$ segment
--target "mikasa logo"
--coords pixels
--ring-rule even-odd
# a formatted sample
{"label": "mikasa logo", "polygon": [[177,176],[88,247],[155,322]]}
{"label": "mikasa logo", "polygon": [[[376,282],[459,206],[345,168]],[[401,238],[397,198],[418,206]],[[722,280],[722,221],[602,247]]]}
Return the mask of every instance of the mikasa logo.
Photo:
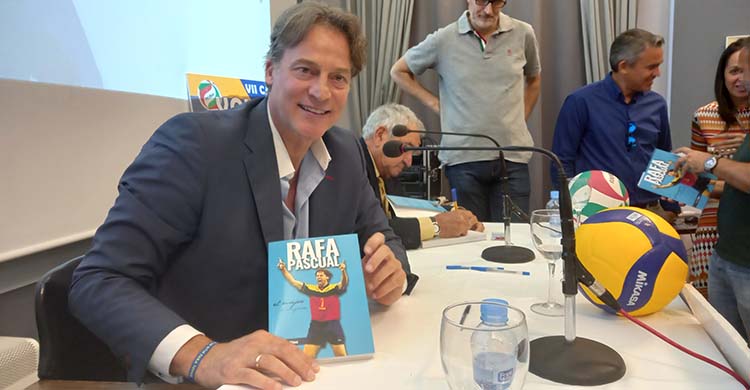
{"label": "mikasa logo", "polygon": [[629,299],[627,306],[634,306],[637,302],[642,290],[648,283],[645,282],[647,278],[648,274],[645,272],[639,270],[638,273],[636,283],[632,293]]}

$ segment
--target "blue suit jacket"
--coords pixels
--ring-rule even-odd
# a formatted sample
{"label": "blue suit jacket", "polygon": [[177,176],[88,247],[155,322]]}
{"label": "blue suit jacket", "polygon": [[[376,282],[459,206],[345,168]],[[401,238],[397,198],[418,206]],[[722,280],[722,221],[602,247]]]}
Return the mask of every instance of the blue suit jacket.
{"label": "blue suit jacket", "polygon": [[[392,215],[388,221],[395,234],[401,239],[406,249],[418,249],[422,244],[420,227],[418,218],[402,218]],[[364,138],[360,138],[359,145],[365,155],[366,169],[368,180],[375,196],[379,198],[380,194],[378,180],[374,164],[370,156],[367,144]],[[385,192],[390,195],[405,196],[403,191],[401,181],[397,178],[384,179]]]}
{"label": "blue suit jacket", "polygon": [[[156,131],[124,174],[119,185],[119,194],[103,225],[97,230],[92,247],[74,273],[69,300],[71,312],[127,362],[129,380],[142,381],[149,359],[159,342],[175,327],[188,323],[217,341],[228,341],[260,329],[267,329],[267,243],[283,239],[280,181],[265,100],[256,100],[230,111],[180,114],[170,119]],[[310,197],[310,237],[357,232],[361,246],[375,231],[384,233],[388,244],[409,275],[410,269],[401,241],[393,233],[370,187],[365,170],[365,161],[353,133],[339,128],[332,128],[322,137],[332,158],[324,179]]]}

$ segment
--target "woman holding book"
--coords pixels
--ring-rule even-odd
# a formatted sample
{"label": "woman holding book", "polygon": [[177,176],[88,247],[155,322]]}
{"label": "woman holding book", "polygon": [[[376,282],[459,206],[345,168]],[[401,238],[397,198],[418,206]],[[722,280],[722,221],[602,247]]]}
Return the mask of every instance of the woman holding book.
{"label": "woman holding book", "polygon": [[[693,115],[691,141],[691,149],[712,153],[718,157],[731,157],[750,130],[750,110],[748,106],[748,91],[742,82],[743,71],[739,58],[745,39],[741,39],[728,46],[720,57],[715,76],[714,91],[716,100],[697,109]],[[694,235],[690,269],[690,279],[698,290],[707,297],[708,269],[708,262],[718,237],[717,228],[717,212],[719,205],[719,199],[710,199],[704,208]],[[718,182],[716,192],[720,192],[722,184]]]}

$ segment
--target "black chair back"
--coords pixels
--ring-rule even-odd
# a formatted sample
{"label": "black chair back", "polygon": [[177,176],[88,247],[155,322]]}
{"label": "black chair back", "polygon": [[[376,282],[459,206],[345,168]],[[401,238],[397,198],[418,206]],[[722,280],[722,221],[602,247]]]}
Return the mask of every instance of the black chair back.
{"label": "black chair back", "polygon": [[124,366],[104,343],[79,322],[68,310],[68,296],[73,272],[84,256],[79,256],[47,272],[37,284],[35,308],[40,347],[40,355],[38,373],[39,379],[110,381],[126,381],[126,372]]}

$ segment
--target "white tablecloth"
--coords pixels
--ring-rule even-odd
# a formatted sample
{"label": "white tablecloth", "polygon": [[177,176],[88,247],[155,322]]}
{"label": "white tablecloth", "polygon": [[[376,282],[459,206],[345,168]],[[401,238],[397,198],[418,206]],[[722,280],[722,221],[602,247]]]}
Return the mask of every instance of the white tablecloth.
{"label": "white tablecloth", "polygon": [[[446,264],[481,265],[496,265],[480,259],[481,251],[488,246],[504,244],[500,242],[484,241],[454,246],[410,251],[409,257],[413,271],[421,277],[411,296],[404,297],[390,308],[371,307],[376,356],[368,360],[324,364],[314,382],[303,384],[302,389],[448,389],[440,363],[439,336],[442,309],[449,304],[492,297],[506,298],[511,305],[523,310],[527,317],[530,339],[550,335],[562,335],[564,331],[563,317],[544,317],[530,311],[530,305],[545,300],[547,289],[547,265],[540,255],[531,263],[505,266],[509,269],[531,271],[531,277],[509,274],[446,270]],[[605,343],[622,355],[627,367],[626,376],[614,383],[598,387],[602,389],[742,389],[740,385],[726,373],[682,353],[624,318],[608,314],[594,306],[579,294],[577,298],[577,335]],[[645,322],[685,346],[727,365],[726,361],[678,296],[673,302],[660,312],[641,318]],[[524,389],[579,388],[554,383],[528,373]],[[516,245],[532,248],[527,224],[513,224],[512,237]],[[500,226],[489,225],[488,230],[501,230]],[[562,302],[562,292],[557,299]]]}

